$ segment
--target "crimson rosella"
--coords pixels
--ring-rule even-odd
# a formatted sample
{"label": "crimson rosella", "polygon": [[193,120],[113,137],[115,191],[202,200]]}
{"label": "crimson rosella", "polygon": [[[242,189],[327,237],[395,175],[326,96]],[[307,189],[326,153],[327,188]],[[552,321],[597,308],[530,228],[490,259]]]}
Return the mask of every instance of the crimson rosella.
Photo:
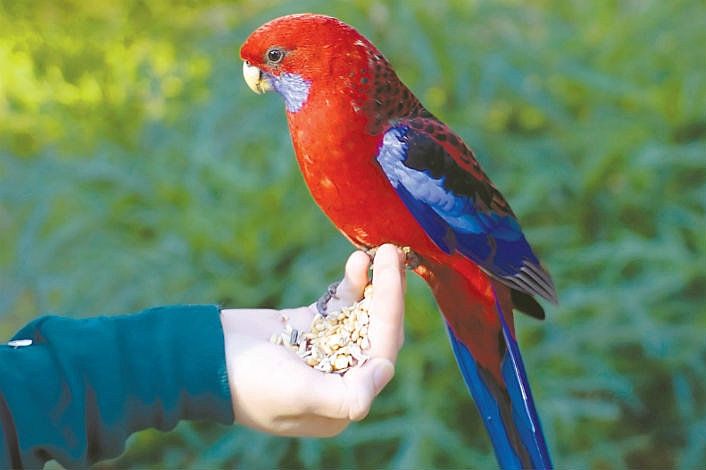
{"label": "crimson rosella", "polygon": [[241,48],[246,83],[257,93],[273,90],[283,96],[296,157],[314,199],[342,233],[356,246],[368,250],[387,242],[409,248],[416,254],[414,270],[427,281],[445,318],[452,347],[465,380],[477,404],[502,468],[551,468],[551,463],[514,334],[513,308],[543,319],[545,310],[532,298],[535,294],[556,304],[556,294],[552,279],[533,252],[506,200],[484,173],[471,150],[447,126],[426,110],[412,92],[402,83],[387,60],[375,46],[353,28],[330,16],[299,14],[278,18],[256,29]]}

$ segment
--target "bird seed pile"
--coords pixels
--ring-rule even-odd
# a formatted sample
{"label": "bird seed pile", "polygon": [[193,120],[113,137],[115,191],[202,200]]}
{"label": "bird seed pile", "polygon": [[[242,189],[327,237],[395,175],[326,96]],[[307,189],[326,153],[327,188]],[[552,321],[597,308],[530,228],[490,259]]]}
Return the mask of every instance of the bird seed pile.
{"label": "bird seed pile", "polygon": [[[310,366],[322,372],[343,374],[353,366],[362,366],[370,357],[365,353],[370,347],[370,342],[368,337],[369,319],[369,312],[372,296],[372,285],[365,287],[363,299],[349,307],[343,307],[341,311],[329,313],[325,316],[318,313],[313,317],[309,332],[295,330],[289,323],[285,323],[285,331],[279,334],[274,333],[270,339],[272,343],[284,345],[292,350]],[[283,322],[289,320],[283,314]]]}

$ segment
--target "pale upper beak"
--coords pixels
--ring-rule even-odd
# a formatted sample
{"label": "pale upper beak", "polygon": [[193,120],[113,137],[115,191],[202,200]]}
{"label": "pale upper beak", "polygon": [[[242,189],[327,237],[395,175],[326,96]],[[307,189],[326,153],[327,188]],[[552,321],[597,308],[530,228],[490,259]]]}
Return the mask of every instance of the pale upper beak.
{"label": "pale upper beak", "polygon": [[249,88],[257,94],[264,93],[272,89],[269,81],[263,75],[262,70],[257,67],[250,65],[249,61],[244,61],[243,66],[243,76]]}

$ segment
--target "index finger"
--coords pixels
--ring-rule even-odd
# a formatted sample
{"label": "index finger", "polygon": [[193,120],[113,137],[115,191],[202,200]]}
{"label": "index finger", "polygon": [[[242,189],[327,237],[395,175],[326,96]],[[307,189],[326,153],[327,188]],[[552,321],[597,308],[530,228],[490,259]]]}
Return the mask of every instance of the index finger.
{"label": "index finger", "polygon": [[369,328],[370,348],[369,352],[371,357],[378,357],[388,359],[394,364],[400,345],[400,332],[403,327],[404,299],[404,254],[393,245],[387,244],[378,248],[373,265],[373,297],[370,312],[370,324]]}

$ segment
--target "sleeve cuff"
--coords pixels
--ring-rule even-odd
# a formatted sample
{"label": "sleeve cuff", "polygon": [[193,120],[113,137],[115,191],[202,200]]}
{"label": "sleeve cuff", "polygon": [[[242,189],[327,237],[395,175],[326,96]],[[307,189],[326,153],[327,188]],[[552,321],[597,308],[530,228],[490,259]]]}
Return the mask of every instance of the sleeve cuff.
{"label": "sleeve cuff", "polygon": [[[160,429],[170,429],[179,419],[215,421],[224,424],[232,424],[234,419],[225,358],[224,336],[220,316],[220,308],[214,305],[190,305],[152,308],[137,315],[113,317],[118,335],[122,336],[122,353],[125,360],[124,369],[133,388],[127,402],[136,408],[147,407],[152,413],[135,412],[128,406],[128,413],[132,418],[131,432],[151,426]],[[152,416],[150,422],[145,422],[144,417]]]}

